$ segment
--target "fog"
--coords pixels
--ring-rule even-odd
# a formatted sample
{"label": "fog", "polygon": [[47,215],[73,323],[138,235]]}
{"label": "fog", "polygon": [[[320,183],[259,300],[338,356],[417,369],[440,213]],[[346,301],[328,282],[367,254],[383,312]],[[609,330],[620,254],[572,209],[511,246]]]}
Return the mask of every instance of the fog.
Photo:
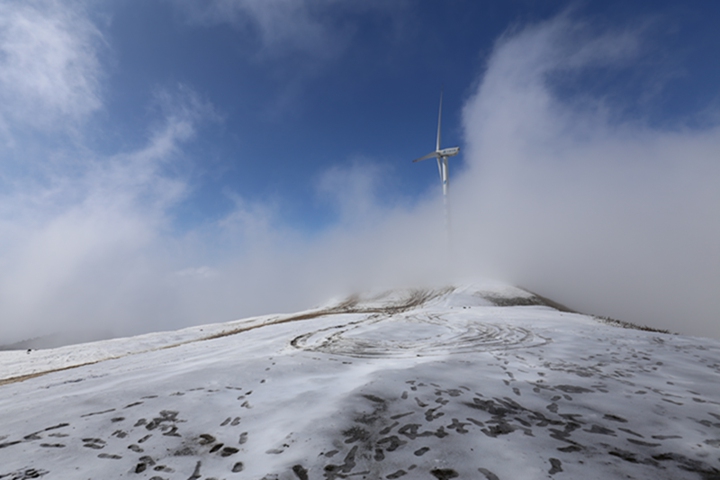
{"label": "fog", "polygon": [[[234,209],[218,221],[209,221],[180,231],[172,226],[179,205],[193,187],[189,179],[169,172],[203,124],[217,115],[189,86],[157,93],[165,113],[142,147],[111,156],[64,145],[47,163],[17,166],[18,143],[28,125],[37,128],[35,119],[26,122],[15,114],[21,107],[6,104],[1,111],[6,161],[0,206],[0,344],[62,333],[64,342],[148,332],[312,307],[360,290],[449,284],[489,277],[520,285],[578,310],[688,334],[720,337],[720,188],[720,129],[713,125],[698,130],[682,125],[655,129],[641,118],[620,116],[600,97],[562,95],[555,79],[593,68],[623,68],[643,53],[639,32],[592,32],[565,15],[545,23],[514,30],[498,40],[463,109],[462,167],[451,163],[452,246],[447,246],[439,186],[422,198],[389,205],[381,200],[375,180],[384,167],[377,161],[340,159],[336,168],[317,174],[317,199],[335,207],[338,222],[311,235],[285,223],[276,204],[247,200],[240,191],[232,194]],[[53,25],[63,34],[46,42],[66,42],[55,58],[38,58],[37,76],[50,75],[60,66],[69,97],[45,111],[52,121],[72,104],[75,94],[93,101],[71,111],[73,144],[82,143],[76,128],[98,108],[97,52],[83,43],[97,33],[91,29],[70,31],[73,19],[59,19]],[[25,105],[46,105],[34,92],[23,90]],[[0,78],[3,97],[15,94],[12,79]],[[71,50],[85,56],[79,59],[66,54]],[[19,68],[6,56],[8,67]]]}
{"label": "fog", "polygon": [[456,219],[464,258],[474,259],[472,270],[505,278],[580,310],[683,333],[720,337],[718,318],[720,314],[720,173],[720,130],[716,125],[694,130],[682,125],[653,130],[642,118],[621,119],[605,99],[586,96],[563,101],[554,93],[553,80],[595,69],[628,68],[642,53],[641,34],[623,31],[592,33],[565,16],[499,40],[475,95],[464,105],[467,171],[456,185]]}

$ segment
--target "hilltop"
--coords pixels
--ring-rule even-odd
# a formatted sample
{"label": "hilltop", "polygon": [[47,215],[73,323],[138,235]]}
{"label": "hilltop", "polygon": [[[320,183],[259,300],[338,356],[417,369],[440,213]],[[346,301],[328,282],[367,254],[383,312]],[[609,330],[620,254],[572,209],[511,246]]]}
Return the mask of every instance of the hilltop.
{"label": "hilltop", "polygon": [[437,289],[401,290],[354,296],[311,310],[46,350],[0,352],[0,479],[53,478],[222,479],[489,479],[711,479],[720,477],[720,341],[628,328],[575,312],[525,290],[494,282]]}

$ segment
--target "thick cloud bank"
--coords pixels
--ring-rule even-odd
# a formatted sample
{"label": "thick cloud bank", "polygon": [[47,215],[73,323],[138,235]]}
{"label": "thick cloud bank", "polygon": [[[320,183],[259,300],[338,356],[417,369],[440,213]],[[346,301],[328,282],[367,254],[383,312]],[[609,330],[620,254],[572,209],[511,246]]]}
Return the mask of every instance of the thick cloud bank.
{"label": "thick cloud bank", "polygon": [[[220,220],[192,225],[179,233],[173,226],[183,202],[195,185],[183,172],[184,148],[204,122],[217,116],[189,86],[158,93],[163,119],[155,125],[143,147],[113,155],[98,154],[76,143],[52,151],[42,162],[3,163],[0,206],[0,345],[49,334],[65,334],[63,342],[160,330],[309,307],[356,290],[457,282],[479,276],[511,281],[584,311],[691,334],[720,337],[717,320],[720,309],[720,192],[720,128],[655,130],[640,120],[622,120],[596,97],[563,96],[556,80],[594,69],[614,69],[641,55],[641,41],[633,34],[591,34],[564,16],[556,20],[509,34],[499,40],[464,111],[464,170],[452,170],[452,247],[447,249],[440,192],[414,203],[382,204],[375,181],[383,167],[363,161],[317,174],[318,199],[336,207],[338,223],[310,236],[284,223],[274,204],[253,202],[233,193],[234,209]],[[51,56],[4,55],[4,71],[17,77],[34,72],[39,83],[46,77],[66,86],[55,101],[39,101],[45,90],[20,91],[11,77],[0,78],[0,98],[15,98],[0,111],[0,120],[20,122],[28,110],[54,122],[26,121],[22,135],[3,124],[4,156],[16,159],[25,144],[56,133],[57,116],[67,116],[76,134],[101,105],[97,56],[104,41],[84,16],[60,12],[48,31],[41,12],[20,7],[0,26],[0,50],[11,53],[29,49],[44,38],[31,35],[34,28],[56,34],[64,48]]]}
{"label": "thick cloud bank", "polygon": [[564,16],[499,40],[475,95],[467,102],[464,112],[468,172],[456,185],[456,224],[462,225],[461,237],[463,257],[477,260],[472,270],[502,276],[586,311],[691,334],[719,336],[720,292],[720,130],[717,126],[695,131],[681,125],[661,130],[648,127],[641,119],[624,120],[600,99],[560,95],[556,87],[559,80],[625,67],[640,55],[640,39],[628,33],[614,32],[593,35]]}

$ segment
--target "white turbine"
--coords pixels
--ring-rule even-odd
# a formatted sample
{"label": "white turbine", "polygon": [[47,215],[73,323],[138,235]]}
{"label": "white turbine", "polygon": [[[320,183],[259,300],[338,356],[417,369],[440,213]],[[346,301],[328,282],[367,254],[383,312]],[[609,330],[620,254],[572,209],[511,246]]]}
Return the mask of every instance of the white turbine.
{"label": "white turbine", "polygon": [[436,150],[422,157],[413,160],[413,162],[417,162],[436,157],[443,190],[443,196],[446,203],[449,183],[448,158],[457,155],[459,152],[459,147],[452,147],[441,149],[441,127],[442,105],[442,93],[441,91],[438,121],[438,128],[437,133]]}
{"label": "white turbine", "polygon": [[449,177],[448,158],[457,155],[460,149],[459,147],[452,147],[441,149],[441,128],[442,106],[442,99],[443,95],[441,91],[438,119],[438,125],[436,147],[435,151],[412,161],[417,162],[436,157],[442,185],[444,210],[448,245],[451,246],[451,224],[448,200]]}

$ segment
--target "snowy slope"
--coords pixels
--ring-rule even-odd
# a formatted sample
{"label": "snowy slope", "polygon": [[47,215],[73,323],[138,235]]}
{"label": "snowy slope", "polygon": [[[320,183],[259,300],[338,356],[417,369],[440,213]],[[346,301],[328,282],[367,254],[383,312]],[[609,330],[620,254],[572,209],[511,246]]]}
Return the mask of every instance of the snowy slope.
{"label": "snowy slope", "polygon": [[552,309],[527,292],[495,283],[432,291],[401,291],[345,301],[337,305],[291,315],[280,315],[42,351],[0,352],[0,479],[341,479],[536,479],[705,479],[720,478],[720,341],[611,327],[590,317]]}

